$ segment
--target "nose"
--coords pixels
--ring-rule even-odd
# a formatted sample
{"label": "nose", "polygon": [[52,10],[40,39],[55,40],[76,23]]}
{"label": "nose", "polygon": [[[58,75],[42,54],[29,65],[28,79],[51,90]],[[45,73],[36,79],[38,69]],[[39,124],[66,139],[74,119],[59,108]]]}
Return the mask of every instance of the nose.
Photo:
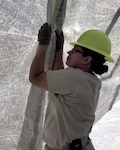
{"label": "nose", "polygon": [[72,53],[72,50],[71,50],[66,53],[70,54]]}

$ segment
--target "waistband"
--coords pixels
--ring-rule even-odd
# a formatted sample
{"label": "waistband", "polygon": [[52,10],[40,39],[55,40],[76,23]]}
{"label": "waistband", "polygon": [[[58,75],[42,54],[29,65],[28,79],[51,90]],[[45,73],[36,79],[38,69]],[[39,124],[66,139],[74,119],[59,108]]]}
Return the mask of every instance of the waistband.
{"label": "waistband", "polygon": [[46,144],[45,150],[70,150],[69,144],[66,144],[66,145],[61,148],[63,149],[52,149]]}
{"label": "waistband", "polygon": [[[87,136],[81,139],[76,139],[71,142],[76,141],[76,146],[78,146],[77,143],[78,140],[78,144],[81,144],[81,150],[83,149],[86,150],[95,150],[93,145],[89,137],[90,136]],[[47,145],[46,144],[46,149],[44,150],[71,150],[70,145],[72,143],[70,143],[66,144],[66,145],[61,148],[63,149],[52,149]],[[79,141],[80,141],[80,142],[79,143]]]}

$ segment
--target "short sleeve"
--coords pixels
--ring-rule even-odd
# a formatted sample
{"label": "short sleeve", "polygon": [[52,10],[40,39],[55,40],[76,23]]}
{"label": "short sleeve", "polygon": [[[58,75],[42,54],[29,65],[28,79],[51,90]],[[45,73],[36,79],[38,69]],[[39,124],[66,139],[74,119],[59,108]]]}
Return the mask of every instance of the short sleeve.
{"label": "short sleeve", "polygon": [[47,71],[47,77],[48,91],[53,92],[51,93],[62,94],[68,94],[73,92],[74,90],[75,85],[75,81],[74,70],[71,68],[66,68],[68,69],[55,70],[51,70]]}

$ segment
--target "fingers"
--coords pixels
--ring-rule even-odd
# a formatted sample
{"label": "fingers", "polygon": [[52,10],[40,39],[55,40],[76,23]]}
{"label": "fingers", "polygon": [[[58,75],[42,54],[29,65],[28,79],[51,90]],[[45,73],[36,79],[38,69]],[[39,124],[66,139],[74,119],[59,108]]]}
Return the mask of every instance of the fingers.
{"label": "fingers", "polygon": [[63,37],[64,35],[63,36],[63,31],[61,31],[55,30],[56,36],[59,37]]}
{"label": "fingers", "polygon": [[56,36],[56,51],[61,50],[59,49],[63,49],[64,42],[64,38],[63,31],[61,31],[55,30]]}
{"label": "fingers", "polygon": [[38,38],[39,44],[44,45],[48,45],[50,41],[51,35],[51,28],[48,23],[44,23],[41,27],[38,34]]}
{"label": "fingers", "polygon": [[[50,42],[51,34],[52,30],[51,32],[51,27],[48,23],[44,23],[41,27],[38,34],[38,38],[39,44],[44,45],[48,45]],[[57,37],[56,40],[57,49],[59,49],[63,48],[64,40],[64,38],[63,31],[55,30],[56,36]]]}
{"label": "fingers", "polygon": [[41,30],[47,30],[51,32],[51,25],[50,27],[48,23],[44,23],[41,27],[40,31]]}

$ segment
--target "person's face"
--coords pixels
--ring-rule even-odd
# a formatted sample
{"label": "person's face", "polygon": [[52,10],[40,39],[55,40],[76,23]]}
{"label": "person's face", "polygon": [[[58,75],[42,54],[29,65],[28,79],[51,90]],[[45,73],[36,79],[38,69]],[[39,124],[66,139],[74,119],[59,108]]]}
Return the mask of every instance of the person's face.
{"label": "person's face", "polygon": [[69,67],[78,68],[79,68],[80,65],[82,65],[84,59],[83,55],[83,51],[81,47],[76,45],[75,45],[73,49],[67,52],[68,53],[68,57],[67,58],[66,63]]}

